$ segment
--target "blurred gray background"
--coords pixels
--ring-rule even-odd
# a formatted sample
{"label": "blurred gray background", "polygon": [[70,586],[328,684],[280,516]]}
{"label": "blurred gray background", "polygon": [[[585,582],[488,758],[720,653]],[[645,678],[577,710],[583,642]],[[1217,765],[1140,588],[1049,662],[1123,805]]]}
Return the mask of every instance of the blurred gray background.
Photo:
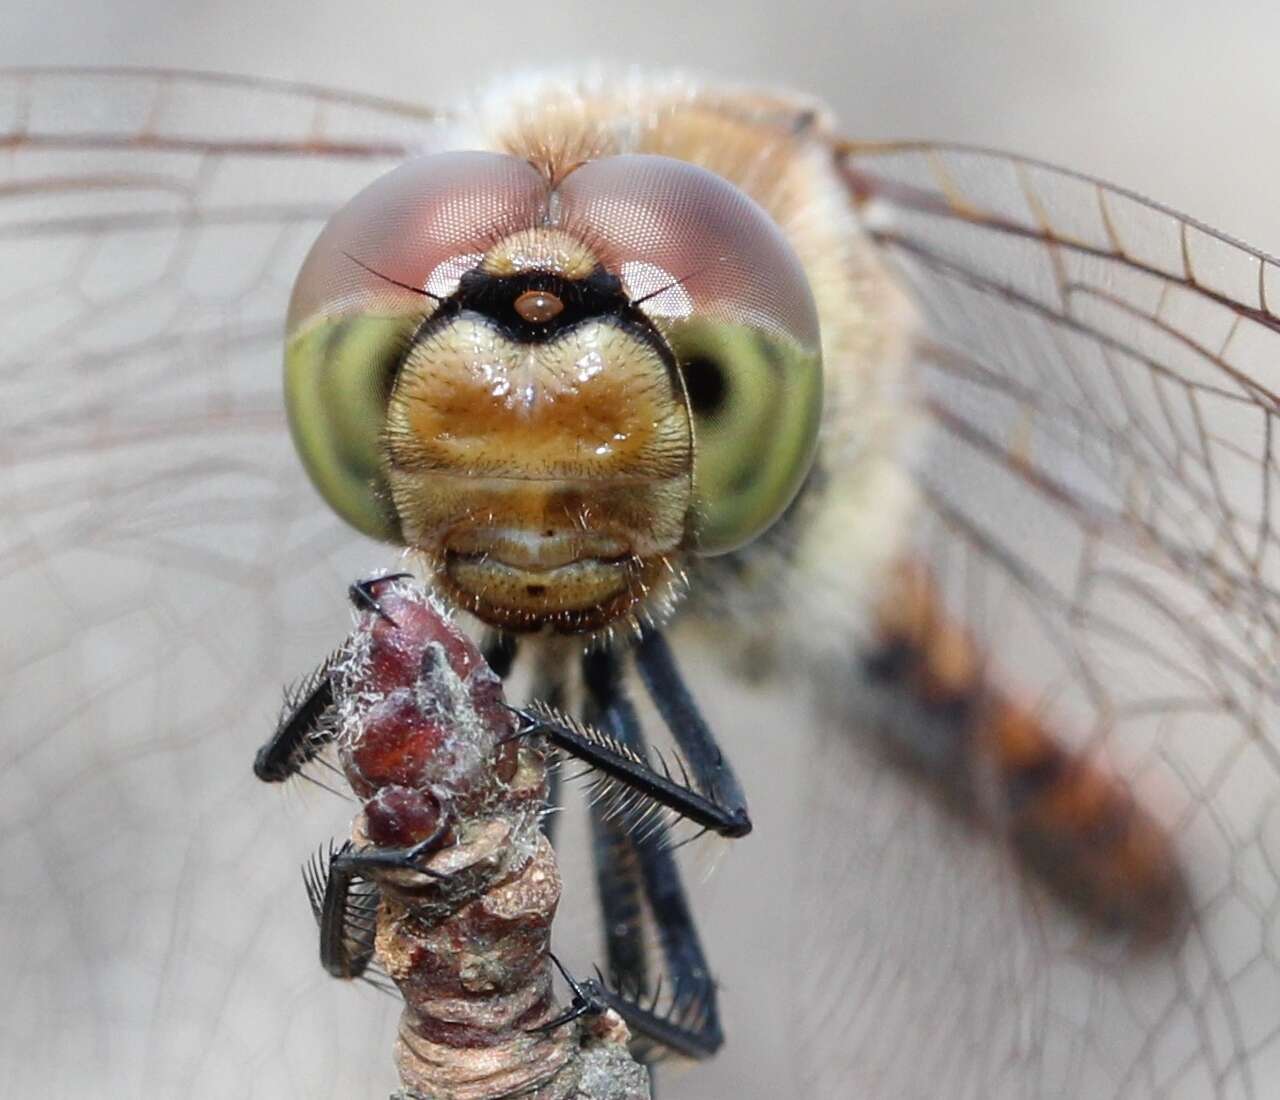
{"label": "blurred gray background", "polygon": [[[1038,4],[1008,0],[974,6],[918,0],[857,4],[732,2],[613,4],[604,2],[448,4],[281,0],[205,5],[129,0],[91,4],[55,0],[0,15],[0,64],[128,64],[194,68],[308,81],[427,103],[448,101],[502,72],[593,59],[676,66],[740,80],[792,85],[828,99],[851,136],[938,138],[1004,147],[1065,164],[1149,194],[1269,251],[1280,252],[1280,203],[1276,202],[1279,6],[1237,3],[1225,8],[1165,2]],[[311,937],[299,889],[287,887],[296,905],[269,934],[261,929],[253,902],[191,969],[210,992],[209,1030],[177,1036],[186,1065],[205,1068],[189,1094],[220,1096],[220,1081],[237,1079],[236,1050],[256,1050],[264,1064],[287,1061],[254,1095],[345,1096],[356,1071],[348,1060],[377,1052],[379,1083],[387,1079],[393,1006],[328,985],[319,973],[300,974],[291,958],[260,980],[288,991],[283,1004],[242,1012],[234,966],[251,955],[245,945],[285,934]],[[678,1078],[665,1097],[780,1096],[769,1070],[783,1055],[745,993],[749,960],[767,967],[751,917],[762,886],[757,869],[788,853],[769,849],[769,830],[762,826],[746,854],[723,857],[702,904],[732,996],[730,1049],[717,1066]],[[261,793],[247,786],[228,807],[208,811],[181,858],[184,889],[213,858],[290,861],[322,837],[284,819],[268,855],[252,819],[231,816]],[[188,970],[172,960],[192,951],[184,935],[159,928],[140,937],[121,935],[114,980],[126,985],[155,964],[182,975],[180,995],[188,993]],[[96,1003],[67,1003],[58,991],[29,1010],[71,1034]],[[745,760],[747,787],[759,792],[786,769],[786,745],[775,744],[764,759]],[[373,1036],[345,1039],[336,1019],[349,1020],[367,1008],[378,1015]],[[776,966],[754,985],[756,998],[781,997],[788,976]],[[163,897],[153,909],[106,911],[123,928],[168,911]],[[52,896],[51,911],[96,905],[100,897]],[[718,688],[705,694],[713,710],[734,706],[732,692]],[[169,1043],[163,1000],[147,1025]],[[0,1053],[20,1054],[19,1042],[0,1028]],[[136,1053],[112,1051],[106,1061],[120,1065]],[[45,1075],[28,1067],[17,1080],[39,1082]],[[91,1095],[124,1095],[110,1081]],[[224,848],[222,834],[230,830],[240,848]],[[334,634],[299,647],[313,652]],[[227,731],[249,743],[256,731]],[[771,711],[781,729],[789,711]],[[0,1097],[13,1084],[0,1075]],[[940,1081],[938,1096],[955,1095]]]}

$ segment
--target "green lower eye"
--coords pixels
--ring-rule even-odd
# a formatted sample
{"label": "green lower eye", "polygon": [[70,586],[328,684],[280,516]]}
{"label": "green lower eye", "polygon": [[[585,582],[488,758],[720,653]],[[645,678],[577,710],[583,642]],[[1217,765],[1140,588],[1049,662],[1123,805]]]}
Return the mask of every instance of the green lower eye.
{"label": "green lower eye", "polygon": [[695,541],[701,554],[723,553],[739,547],[767,529],[793,499],[812,464],[822,405],[821,357],[816,349],[807,349],[785,336],[746,325],[694,319],[673,324],[667,334],[682,372],[693,423],[694,451]]}
{"label": "green lower eye", "polygon": [[317,490],[341,517],[368,536],[392,542],[400,539],[399,524],[386,483],[380,441],[394,371],[419,318],[410,316],[382,317],[363,315],[321,320],[293,336],[285,351],[285,403],[294,444]]}

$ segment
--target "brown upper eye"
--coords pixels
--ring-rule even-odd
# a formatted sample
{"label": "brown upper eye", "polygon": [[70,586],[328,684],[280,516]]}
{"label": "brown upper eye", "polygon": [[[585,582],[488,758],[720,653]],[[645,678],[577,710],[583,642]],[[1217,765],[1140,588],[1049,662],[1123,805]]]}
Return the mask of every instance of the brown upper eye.
{"label": "brown upper eye", "polygon": [[530,290],[519,295],[514,302],[514,308],[521,318],[530,323],[545,323],[560,314],[565,306],[558,296],[546,291]]}

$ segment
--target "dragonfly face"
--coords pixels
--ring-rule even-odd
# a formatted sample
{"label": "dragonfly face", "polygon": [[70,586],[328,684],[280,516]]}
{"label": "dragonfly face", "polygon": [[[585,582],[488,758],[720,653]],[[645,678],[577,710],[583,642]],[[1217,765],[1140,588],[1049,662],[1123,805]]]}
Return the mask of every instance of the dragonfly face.
{"label": "dragonfly face", "polygon": [[314,482],[338,512],[368,534],[407,545],[424,556],[452,601],[500,629],[590,631],[629,615],[651,615],[670,606],[686,553],[722,553],[752,540],[791,502],[810,466],[817,438],[822,386],[817,317],[799,259],[765,212],[725,180],[686,162],[656,156],[612,156],[583,163],[479,153],[450,153],[413,160],[369,187],[337,214],[315,243],[295,287],[289,320],[286,385],[293,435]]}
{"label": "dragonfly face", "polygon": [[[751,794],[756,825],[695,899],[709,955],[723,978],[727,1046],[715,1063],[669,1082],[669,1094],[927,1095],[944,1079],[981,1096],[1268,1095],[1276,1082],[1277,596],[1274,451],[1277,267],[1269,258],[1122,191],[1017,158],[932,146],[845,146],[798,111],[692,88],[694,133],[715,116],[716,173],[755,196],[772,180],[793,201],[768,209],[800,261],[817,307],[827,383],[837,362],[897,364],[854,388],[827,386],[812,487],[790,509],[808,536],[760,508],[749,552],[713,556],[697,537],[699,424],[686,364],[646,422],[680,426],[690,473],[678,547],[692,587],[672,640],[682,653],[699,641],[787,677],[782,694],[709,676],[693,683]],[[280,325],[307,248],[349,197],[408,159],[432,152],[454,120],[356,97],[199,77],[17,74],[0,91],[12,107],[3,213],[5,301],[23,303],[5,352],[7,592],[24,643],[6,652],[9,885],[0,961],[21,989],[2,1032],[18,1090],[78,1093],[353,1096],[386,1086],[392,1010],[323,986],[294,867],[312,838],[341,830],[347,809],[273,800],[252,789],[246,765],[283,681],[311,665],[343,632],[334,592],[384,558],[340,529],[310,495],[289,441],[279,394]],[[535,530],[548,502],[503,497],[501,524],[478,523],[448,477],[459,452],[423,454],[413,410],[437,417],[441,379],[543,368],[549,341],[510,341],[482,311],[450,321],[438,365],[419,348],[416,400],[339,374],[351,425],[313,418],[324,356],[304,345],[319,308],[343,283],[425,319],[460,289],[464,271],[397,270],[395,257],[335,249],[333,280],[295,297],[290,362],[311,367],[290,414],[303,450],[339,440],[343,462],[312,476],[342,515],[383,540],[418,544],[460,603],[491,584],[467,568],[558,570],[558,541],[497,540]],[[1016,867],[1008,846],[1052,862],[1080,793],[1045,756],[1010,782],[1015,748],[1044,749],[1037,729],[1133,788],[1163,831],[1134,835],[1169,839],[1190,895],[1183,933],[1136,956],[1089,930]],[[522,323],[550,326],[575,304],[566,286],[528,286],[507,299]],[[986,756],[969,754],[975,675],[1000,695]],[[521,454],[562,462],[570,433],[520,419]],[[947,810],[876,749],[885,732],[954,799]],[[568,902],[556,930],[586,973],[599,948]],[[1022,793],[995,830],[956,820],[954,803],[978,819],[989,791]],[[885,608],[882,582],[905,557],[927,578]],[[413,482],[393,488],[388,415],[399,416]],[[908,639],[898,664],[883,654],[868,677],[864,644],[880,629]],[[583,238],[541,236],[541,253],[566,269]],[[1097,828],[1094,872],[1115,870],[1115,829]],[[604,262],[631,302],[659,285]],[[607,566],[615,545],[582,540],[563,554]],[[490,621],[533,623],[528,587]],[[645,156],[689,157],[659,126]],[[513,410],[469,401],[511,436]],[[436,520],[443,513],[467,528],[449,545]],[[825,166],[835,188],[782,165]],[[671,348],[656,295],[645,318]],[[922,316],[915,354],[906,354],[911,308]],[[606,347],[612,335],[598,313],[583,322]],[[98,128],[115,95],[124,121]],[[67,1026],[87,1054],[67,1061]],[[573,386],[578,421],[592,395]],[[939,713],[961,737],[937,739]]]}

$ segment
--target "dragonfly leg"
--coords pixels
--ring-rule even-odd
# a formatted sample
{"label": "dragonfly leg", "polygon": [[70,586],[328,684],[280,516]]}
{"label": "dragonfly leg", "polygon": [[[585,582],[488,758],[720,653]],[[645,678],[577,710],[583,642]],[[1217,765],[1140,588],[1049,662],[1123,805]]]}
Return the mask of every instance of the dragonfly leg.
{"label": "dragonfly leg", "polygon": [[[609,815],[599,801],[593,800],[590,806],[593,856],[604,926],[607,969],[613,981],[621,988],[637,996],[645,994],[648,988],[648,969],[644,946],[643,905],[644,891],[637,850],[630,832],[621,821]],[[588,722],[602,720],[595,697],[588,699],[584,717]],[[599,655],[587,657],[584,665],[594,661]]]}
{"label": "dragonfly leg", "polygon": [[294,776],[334,738],[330,720],[334,700],[330,671],[336,655],[331,655],[308,677],[288,693],[285,707],[272,736],[257,752],[254,763],[254,776],[265,782],[282,782]]}
{"label": "dragonfly leg", "polygon": [[[314,672],[288,693],[285,709],[272,736],[256,753],[254,765],[255,776],[265,782],[283,782],[298,774],[333,738],[333,730],[328,721],[332,712],[333,692],[330,674],[338,654],[331,654]],[[359,579],[348,587],[348,596],[355,608],[374,612],[387,621],[391,621],[377,600],[377,585],[412,576],[406,572]]]}
{"label": "dragonfly leg", "polygon": [[[597,723],[579,723],[565,717],[552,705],[540,699],[528,708],[512,708],[524,724],[520,735],[539,735],[564,755],[582,761],[598,776],[597,801],[601,791],[606,792],[606,817],[624,817],[628,829],[646,834],[660,823],[665,813],[668,820],[680,819],[700,825],[702,832],[711,831],[727,837],[741,837],[751,826],[741,815],[698,790],[682,758],[677,759],[678,778],[664,757],[658,756],[656,766],[647,754],[619,740]],[[588,713],[593,714],[594,701],[588,699]]]}
{"label": "dragonfly leg", "polygon": [[335,872],[340,868],[346,873],[367,877],[372,873],[390,871],[412,871],[430,878],[444,877],[429,869],[418,865],[421,859],[439,848],[452,827],[452,822],[447,814],[442,814],[439,823],[430,835],[412,845],[401,847],[377,847],[355,850],[348,846],[336,856],[330,868]]}
{"label": "dragonfly leg", "polygon": [[322,965],[334,978],[353,979],[363,975],[373,956],[373,911],[376,907],[376,892],[358,896],[352,888],[359,877],[358,868],[348,858],[351,853],[350,841],[335,852],[331,850],[325,867],[316,861],[304,868],[304,882],[319,928],[320,954]]}
{"label": "dragonfly leg", "polygon": [[734,820],[734,828],[724,835],[742,836],[752,831],[745,793],[683,680],[667,642],[660,632],[650,630],[645,632],[635,652],[636,663],[650,696],[677,743],[698,784],[710,798],[726,807]]}
{"label": "dragonfly leg", "polygon": [[318,873],[314,867],[304,870],[304,878],[320,930],[320,956],[325,969],[335,977],[352,978],[361,976],[370,961],[373,949],[372,909],[376,907],[376,891],[360,895],[354,894],[353,887],[357,880],[369,881],[380,871],[412,871],[432,878],[441,877],[429,869],[418,866],[421,858],[438,848],[450,829],[449,818],[443,817],[432,834],[410,846],[356,850],[350,840],[330,856],[327,868]]}
{"label": "dragonfly leg", "polygon": [[518,641],[515,635],[503,632],[493,634],[487,641],[483,649],[484,659],[494,673],[504,682],[508,677],[518,653]]}
{"label": "dragonfly leg", "polygon": [[[651,829],[642,839],[625,834],[620,839],[627,853],[619,863],[620,849],[614,850],[612,868],[605,873],[600,856],[608,856],[597,843],[598,869],[610,962],[622,984],[619,991],[604,989],[602,995],[646,1044],[661,1046],[691,1058],[707,1058],[723,1043],[715,988],[665,827]],[[636,712],[623,691],[618,655],[602,650],[588,654],[583,661],[584,678],[596,722],[613,737],[642,756],[647,752]],[[650,910],[668,974],[673,985],[668,1006],[659,1011],[660,988],[648,996],[646,1004],[643,962],[643,948],[639,908],[631,900],[641,895]],[[630,997],[627,981],[630,977],[637,994]],[[618,952],[624,967],[617,967]]]}
{"label": "dragonfly leg", "polygon": [[595,979],[576,980],[554,953],[548,952],[548,956],[570,988],[573,995],[570,1005],[562,1012],[552,1019],[530,1030],[530,1033],[546,1033],[585,1015],[598,1015],[609,1008],[609,1003],[604,999],[601,985]]}
{"label": "dragonfly leg", "polygon": [[377,599],[376,586],[398,580],[413,577],[410,573],[400,572],[366,578],[352,583],[348,589],[348,599],[358,610],[374,612],[382,619],[395,627],[395,623],[382,607]]}

